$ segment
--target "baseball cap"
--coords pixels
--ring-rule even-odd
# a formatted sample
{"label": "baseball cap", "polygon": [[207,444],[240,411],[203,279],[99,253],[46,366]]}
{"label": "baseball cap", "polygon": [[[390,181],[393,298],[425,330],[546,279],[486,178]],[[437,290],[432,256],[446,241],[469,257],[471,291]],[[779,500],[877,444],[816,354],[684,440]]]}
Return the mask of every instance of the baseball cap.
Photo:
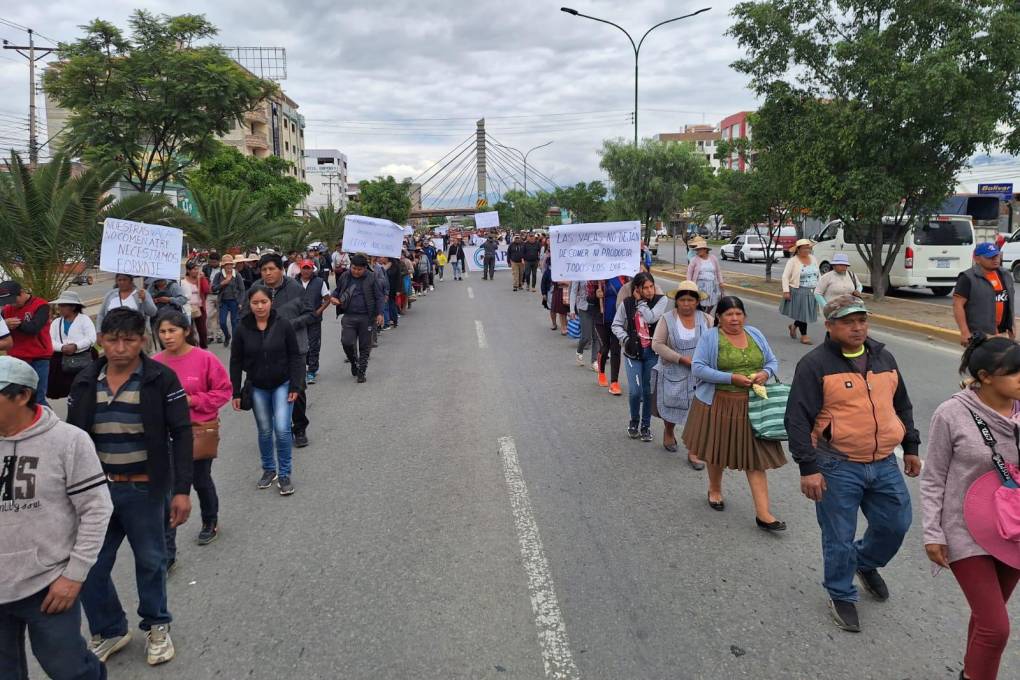
{"label": "baseball cap", "polygon": [[823,309],[823,314],[826,320],[838,319],[854,313],[868,313],[867,309],[859,298],[851,295],[842,295],[828,302]]}
{"label": "baseball cap", "polygon": [[990,258],[998,256],[1000,252],[999,248],[993,242],[984,242],[977,245],[974,251],[974,256]]}
{"label": "baseball cap", "polygon": [[27,363],[19,359],[9,356],[2,356],[0,359],[0,390],[12,384],[28,387],[35,391],[38,386],[38,375],[35,370]]}
{"label": "baseball cap", "polygon": [[0,305],[4,305],[13,303],[15,298],[21,293],[22,288],[19,282],[10,280],[1,282],[0,283]]}
{"label": "baseball cap", "polygon": [[305,259],[307,260],[302,260],[300,263],[300,268],[309,268],[313,269],[315,268],[315,264],[310,260]]}

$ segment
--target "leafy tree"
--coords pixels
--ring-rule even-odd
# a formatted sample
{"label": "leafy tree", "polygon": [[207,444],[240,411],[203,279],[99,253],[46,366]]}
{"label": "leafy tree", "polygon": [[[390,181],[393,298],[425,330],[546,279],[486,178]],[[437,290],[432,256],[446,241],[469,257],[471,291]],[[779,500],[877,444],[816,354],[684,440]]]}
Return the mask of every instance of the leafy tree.
{"label": "leafy tree", "polygon": [[411,183],[409,179],[398,182],[391,176],[383,177],[379,176],[374,180],[366,180],[359,183],[360,202],[359,209],[363,215],[373,217],[388,219],[398,224],[404,224],[408,219],[412,206],[410,197]]}
{"label": "leafy tree", "polygon": [[428,218],[428,224],[431,226],[438,226],[442,225],[446,223],[446,217],[442,216],[436,216]]}
{"label": "leafy tree", "polygon": [[554,199],[550,194],[541,191],[530,195],[516,189],[505,192],[497,203],[493,204],[492,209],[499,213],[501,226],[516,231],[535,228],[548,224],[547,212]]}
{"label": "leafy tree", "polygon": [[12,153],[4,172],[0,172],[0,268],[13,275],[33,293],[47,299],[54,299],[65,289],[77,269],[91,259],[98,250],[102,235],[102,223],[108,216],[158,224],[169,224],[181,217],[164,195],[134,194],[117,201],[109,193],[120,177],[120,164],[110,163],[87,169],[80,175],[73,176],[71,163],[66,155],[58,153],[51,162],[40,166],[33,172],[22,161],[18,153]]}
{"label": "leafy tree", "polygon": [[580,182],[571,187],[561,187],[556,189],[552,195],[553,204],[569,210],[573,215],[574,221],[578,223],[600,222],[605,220],[606,199],[608,192],[604,184],[599,179],[588,183]]}
{"label": "leafy tree", "polygon": [[244,113],[278,90],[274,83],[254,77],[215,46],[196,46],[194,42],[216,35],[216,28],[201,15],[157,16],[140,9],[128,20],[134,35],[126,38],[115,25],[98,19],[83,27],[86,35],[75,42],[60,45],[60,61],[49,66],[42,78],[45,92],[70,113],[64,148],[73,153],[83,155],[91,164],[117,159],[124,164],[125,179],[141,193],[163,185],[194,163],[208,158],[215,149],[215,138],[230,131]]}
{"label": "leafy tree", "polygon": [[[730,198],[727,185],[716,175],[707,175],[703,182],[694,186],[689,189],[687,198],[695,221],[708,227],[715,238],[719,238],[719,231],[725,220],[724,210]],[[730,172],[725,169],[720,172]]]}
{"label": "leafy tree", "polygon": [[312,190],[311,186],[288,173],[292,163],[277,156],[262,158],[246,156],[233,147],[217,142],[212,142],[215,149],[211,155],[187,173],[187,181],[190,188],[202,191],[216,187],[245,192],[252,198],[264,202],[269,219],[278,219],[292,215],[295,209]]}
{"label": "leafy tree", "polygon": [[646,244],[650,237],[653,219],[667,219],[684,205],[685,194],[690,186],[701,182],[709,170],[703,155],[695,152],[692,145],[646,139],[637,147],[623,140],[608,140],[604,142],[600,167],[610,175],[616,197],[644,222]]}
{"label": "leafy tree", "polygon": [[309,229],[314,240],[320,240],[329,245],[333,245],[342,239],[344,230],[344,223],[346,212],[333,206],[319,207],[315,214],[308,220]]}
{"label": "leafy tree", "polygon": [[293,218],[270,220],[263,200],[252,200],[242,191],[234,191],[218,187],[192,191],[199,220],[185,227],[185,235],[195,245],[212,250],[223,252],[232,247],[249,248],[253,246],[270,244],[287,233],[294,222]]}
{"label": "leafy tree", "polygon": [[[815,214],[839,218],[857,238],[857,248],[869,267],[875,297],[884,296],[888,275],[906,233],[918,217],[936,209],[955,186],[955,177],[979,147],[1020,151],[1020,139],[1017,83],[1020,75],[1020,17],[1013,2],[995,0],[973,3],[945,0],[916,3],[865,0],[851,4],[829,0],[770,0],[738,4],[732,12],[736,20],[729,32],[748,53],[733,66],[751,77],[751,87],[766,100],[753,131],[758,150],[774,150],[787,159],[787,180],[800,203]],[[883,216],[892,218],[883,230]],[[892,244],[882,258],[885,243]]]}

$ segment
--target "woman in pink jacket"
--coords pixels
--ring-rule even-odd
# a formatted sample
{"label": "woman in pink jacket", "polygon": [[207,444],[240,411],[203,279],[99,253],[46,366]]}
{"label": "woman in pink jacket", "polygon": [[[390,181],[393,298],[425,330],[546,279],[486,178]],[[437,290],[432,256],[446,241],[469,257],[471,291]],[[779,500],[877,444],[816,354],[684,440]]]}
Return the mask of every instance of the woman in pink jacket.
{"label": "woman in pink jacket", "polygon": [[[225,367],[213,353],[189,344],[190,324],[183,313],[175,309],[167,309],[158,316],[156,326],[159,338],[166,349],[152,357],[171,368],[178,377],[187,395],[193,426],[202,433],[204,445],[209,443],[208,437],[214,437],[213,447],[218,443],[218,412],[232,398],[232,385]],[[214,541],[218,534],[218,497],[211,473],[211,467],[216,451],[208,452],[203,456],[199,451],[199,441],[196,437],[195,459],[193,465],[193,485],[200,502],[202,525],[198,538],[198,545],[204,545]],[[168,532],[168,558],[171,565],[175,558],[175,530],[171,528]]]}

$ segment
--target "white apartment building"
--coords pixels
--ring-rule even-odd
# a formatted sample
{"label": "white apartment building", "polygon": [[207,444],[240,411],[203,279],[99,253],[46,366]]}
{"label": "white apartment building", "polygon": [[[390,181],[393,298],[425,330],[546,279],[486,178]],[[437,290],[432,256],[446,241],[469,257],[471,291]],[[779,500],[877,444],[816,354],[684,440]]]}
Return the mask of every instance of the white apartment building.
{"label": "white apartment building", "polygon": [[346,209],[348,203],[347,156],[337,149],[305,149],[303,162],[304,179],[312,188],[312,192],[306,199],[306,206],[312,210],[332,204],[339,209]]}

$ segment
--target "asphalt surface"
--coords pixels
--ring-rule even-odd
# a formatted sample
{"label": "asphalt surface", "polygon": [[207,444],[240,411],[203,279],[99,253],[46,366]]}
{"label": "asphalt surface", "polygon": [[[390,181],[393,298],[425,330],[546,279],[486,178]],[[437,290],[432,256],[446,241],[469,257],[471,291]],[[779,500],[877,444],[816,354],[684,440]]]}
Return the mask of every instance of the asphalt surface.
{"label": "asphalt surface", "polygon": [[[952,295],[939,297],[934,296],[928,288],[897,288],[889,293],[890,297],[912,300],[946,306],[952,306]],[[722,261],[717,246],[714,250],[724,271],[761,276],[765,276],[765,262],[749,262],[743,263],[731,260]],[[656,257],[668,266],[674,262],[673,241],[660,241],[658,252]],[[677,264],[685,265],[687,261],[685,249],[682,243],[678,241],[676,245],[676,256],[675,260]],[[785,262],[785,258],[773,264],[772,274],[775,280],[780,280]]]}
{"label": "asphalt surface", "polygon": [[[716,513],[706,506],[706,474],[689,469],[684,453],[670,454],[661,447],[661,422],[653,421],[654,444],[627,439],[627,401],[597,387],[594,372],[575,365],[573,343],[554,332],[536,294],[511,292],[508,272],[495,280],[446,281],[415,305],[396,330],[383,333],[363,385],[356,385],[340,353],[334,322],[326,321],[320,383],[310,387],[311,446],[295,452],[293,497],[254,488],[260,474],[252,415],[223,411],[222,446],[214,472],[221,499],[220,539],[202,548],[192,542],[199,528],[198,507],[179,533],[179,566],[168,582],[177,659],[159,668],[145,668],[142,635],[109,661],[110,678],[388,678],[809,679],[831,677],[883,680],[955,679],[961,667],[968,609],[950,573],[933,578],[922,545],[916,480],[909,480],[916,521],[899,555],[884,572],[893,596],[885,603],[861,600],[862,634],[843,633],[830,622],[823,588],[819,532],[811,504],[800,493],[793,463],[769,474],[774,513],[790,525],[783,535],[768,535],[757,528],[744,476],[728,471],[724,484],[726,511]],[[958,349],[884,331],[873,333],[895,353],[914,401],[916,422],[924,435],[933,409],[956,389]],[[790,339],[774,306],[748,300],[749,322],[767,333],[787,380],[806,348]],[[130,551],[124,546],[114,575],[132,626],[138,623]],[[1015,633],[999,677],[1020,677],[1020,647]],[[514,450],[522,479],[512,474]]]}

